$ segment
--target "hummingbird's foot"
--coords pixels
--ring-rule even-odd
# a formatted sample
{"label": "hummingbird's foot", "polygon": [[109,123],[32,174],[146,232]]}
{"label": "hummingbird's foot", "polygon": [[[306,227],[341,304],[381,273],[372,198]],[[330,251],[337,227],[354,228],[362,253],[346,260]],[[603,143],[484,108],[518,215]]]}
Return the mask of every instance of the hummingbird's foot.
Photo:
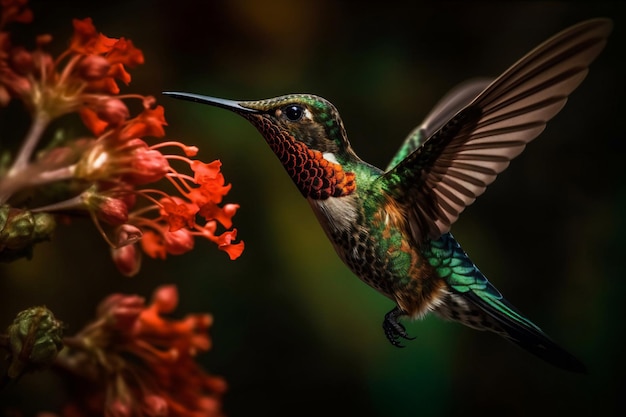
{"label": "hummingbird's foot", "polygon": [[397,307],[392,310],[386,314],[383,323],[383,328],[386,336],[392,345],[401,348],[405,346],[400,343],[400,338],[413,341],[414,337],[410,337],[406,331],[405,327],[399,322],[399,318],[405,315],[403,311]]}

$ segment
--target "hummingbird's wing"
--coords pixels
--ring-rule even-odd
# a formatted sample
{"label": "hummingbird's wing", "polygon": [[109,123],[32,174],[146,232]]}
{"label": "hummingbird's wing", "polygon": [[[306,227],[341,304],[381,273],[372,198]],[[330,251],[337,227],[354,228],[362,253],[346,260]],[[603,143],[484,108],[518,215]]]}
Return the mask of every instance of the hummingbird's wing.
{"label": "hummingbird's wing", "polygon": [[603,48],[613,25],[609,19],[592,19],[574,26],[556,35],[533,50],[510,68],[434,133],[417,149],[381,177],[389,193],[398,201],[405,203],[410,209],[410,225],[416,240],[421,241],[426,238],[435,239],[447,232],[463,210],[485,191],[486,187],[509,165],[510,160],[520,154],[528,143],[542,132],[546,124],[564,105],[569,95],[582,81],[587,74],[589,65]]}
{"label": "hummingbird's wing", "polygon": [[387,171],[393,168],[410,154],[422,145],[423,142],[438,130],[455,115],[466,106],[494,80],[491,79],[478,79],[474,80],[469,80],[457,86],[448,92],[433,108],[420,125],[411,131],[386,168]]}

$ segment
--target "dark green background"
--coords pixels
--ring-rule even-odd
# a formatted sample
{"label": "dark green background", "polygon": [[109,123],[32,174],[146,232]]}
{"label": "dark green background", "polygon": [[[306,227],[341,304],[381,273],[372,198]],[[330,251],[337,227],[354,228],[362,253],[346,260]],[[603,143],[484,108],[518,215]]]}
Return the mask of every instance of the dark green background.
{"label": "dark green background", "polygon": [[[71,34],[71,18],[92,16],[98,30],[111,37],[128,37],[145,52],[146,64],[132,71],[130,91],[156,95],[166,109],[169,138],[200,146],[203,160],[221,159],[226,178],[234,185],[227,199],[242,205],[234,221],[247,250],[235,263],[205,241],[192,253],[162,261],[145,259],[141,274],[131,279],[122,278],[111,264],[107,247],[87,220],[58,228],[54,241],[36,247],[34,259],[0,266],[0,325],[7,325],[17,311],[33,304],[47,304],[74,332],[89,320],[99,299],[114,291],[147,295],[160,283],[177,283],[182,301],[180,311],[212,311],[214,348],[201,360],[211,372],[224,376],[230,385],[223,407],[229,416],[503,416],[555,415],[610,416],[626,413],[625,311],[624,216],[626,209],[626,144],[624,134],[625,18],[622,3],[478,3],[285,1],[175,1],[33,1],[36,33],[53,32],[59,51]],[[157,96],[162,90],[180,90],[238,99],[265,98],[292,92],[314,92],[334,102],[340,111],[355,150],[364,159],[383,168],[406,135],[450,87],[472,76],[496,76],[543,40],[574,23],[600,15],[615,19],[614,33],[586,79],[546,130],[457,222],[452,231],[476,263],[509,300],[588,365],[590,372],[586,377],[555,369],[498,338],[431,317],[406,326],[417,339],[401,350],[393,348],[382,334],[381,321],[392,304],[356,279],[338,260],[309,208],[257,132],[242,119],[227,112]],[[25,377],[19,386],[0,395],[0,406],[20,404],[29,413],[58,406],[63,396],[49,388],[58,382],[46,373]],[[1,119],[1,141],[20,138],[6,117]]]}

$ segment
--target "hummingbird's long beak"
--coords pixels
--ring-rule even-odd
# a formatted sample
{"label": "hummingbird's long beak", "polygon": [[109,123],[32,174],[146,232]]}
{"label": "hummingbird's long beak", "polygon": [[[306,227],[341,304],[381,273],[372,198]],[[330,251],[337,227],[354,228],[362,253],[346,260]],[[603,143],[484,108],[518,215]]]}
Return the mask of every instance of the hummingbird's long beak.
{"label": "hummingbird's long beak", "polygon": [[236,101],[201,95],[191,93],[177,92],[162,92],[162,94],[170,97],[215,106],[227,109],[239,113],[258,113],[258,110],[243,107],[240,103]]}

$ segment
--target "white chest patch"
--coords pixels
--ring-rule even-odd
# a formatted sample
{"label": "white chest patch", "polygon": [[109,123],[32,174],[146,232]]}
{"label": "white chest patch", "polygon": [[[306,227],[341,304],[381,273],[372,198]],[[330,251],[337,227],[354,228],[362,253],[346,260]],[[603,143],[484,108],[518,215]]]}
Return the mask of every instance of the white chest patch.
{"label": "white chest patch", "polygon": [[338,164],[338,162],[333,152],[327,152],[322,154],[323,158],[328,161],[333,163]]}
{"label": "white chest patch", "polygon": [[353,226],[357,219],[358,213],[357,205],[353,204],[355,195],[341,197],[333,197],[323,200],[316,200],[310,199],[308,200],[323,227],[328,227],[332,230],[345,230]]}

